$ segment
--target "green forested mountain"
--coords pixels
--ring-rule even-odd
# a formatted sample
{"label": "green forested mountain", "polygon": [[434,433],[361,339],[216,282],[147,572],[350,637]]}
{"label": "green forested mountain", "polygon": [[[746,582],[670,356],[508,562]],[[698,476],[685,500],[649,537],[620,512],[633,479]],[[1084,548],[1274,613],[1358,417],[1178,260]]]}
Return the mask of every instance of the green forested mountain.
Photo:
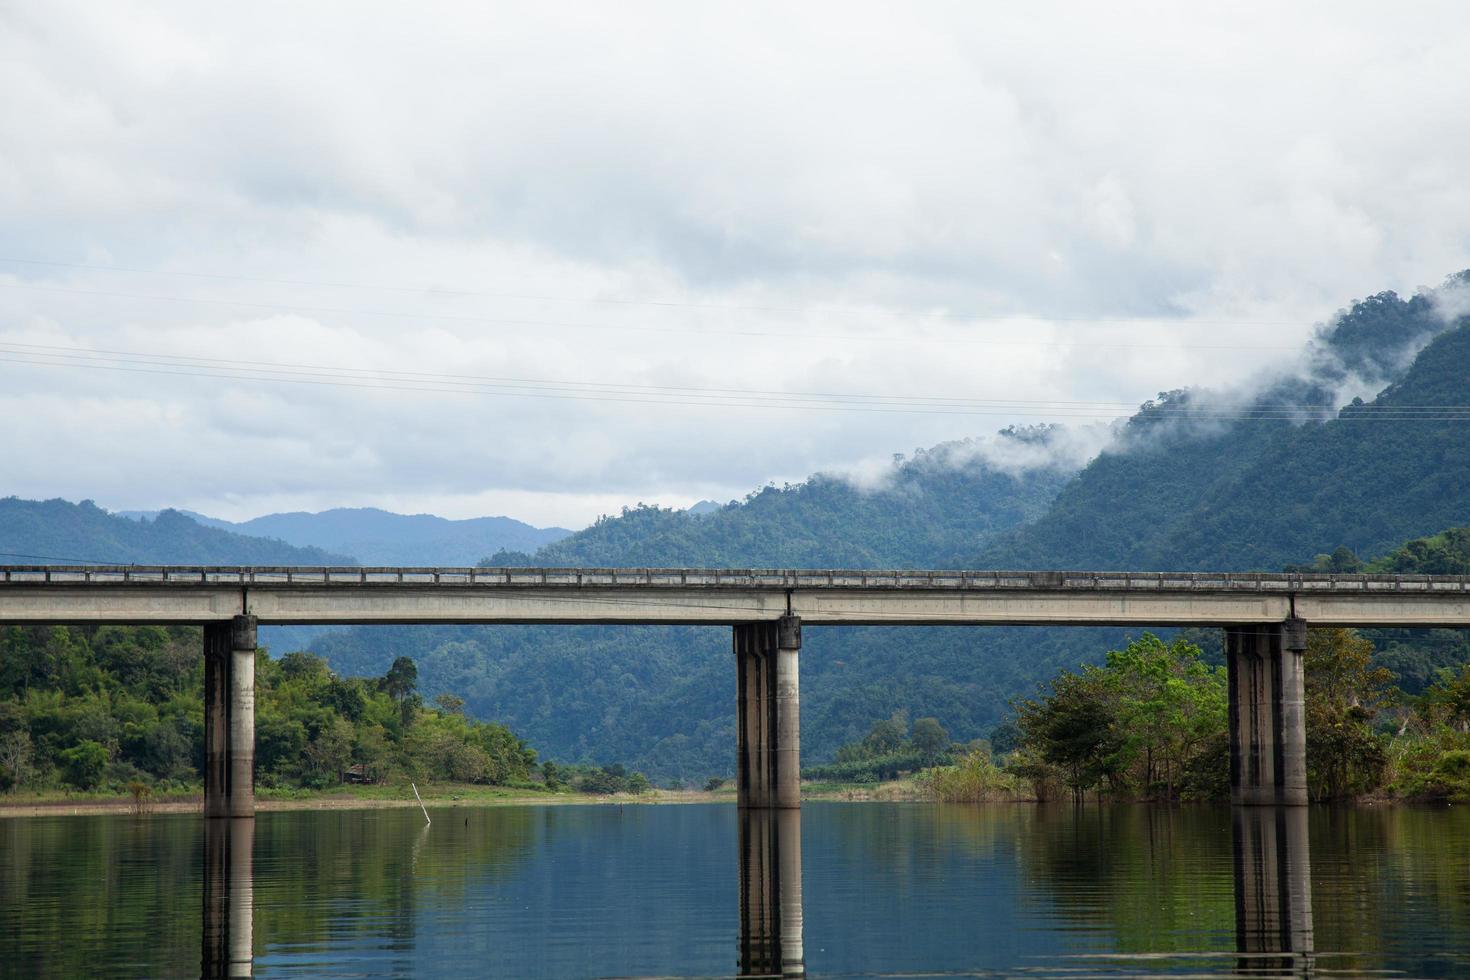
{"label": "green forested mountain", "polygon": [[[1323,337],[1314,375],[1282,382],[1239,408],[1217,397],[1180,392],[1162,396],[1129,421],[1121,438],[1093,461],[1059,495],[1045,516],[977,551],[971,561],[980,567],[1270,570],[1339,544],[1368,555],[1381,553],[1408,539],[1470,520],[1470,425],[1434,413],[1412,418],[1419,409],[1465,405],[1470,399],[1470,325],[1449,329],[1427,296],[1407,300],[1385,292],[1355,305]],[[1385,386],[1375,399],[1323,417],[1317,414],[1330,402],[1330,389],[1350,374]],[[1397,364],[1404,351],[1438,333],[1405,370]],[[1267,416],[1220,423],[1220,413]],[[1274,417],[1301,413],[1307,420]]]}
{"label": "green forested mountain", "polygon": [[[1470,326],[1446,324],[1431,296],[1400,298],[1385,292],[1353,305],[1319,336],[1305,370],[1247,398],[1188,391],[1163,395],[1124,424],[1115,443],[1073,478],[1046,471],[1007,476],[974,463],[969,471],[943,465],[954,455],[936,450],[900,467],[886,493],[867,493],[822,477],[794,487],[769,488],[706,516],[635,508],[528,556],[497,555],[492,563],[611,565],[786,565],[1275,569],[1345,545],[1363,555],[1383,554],[1406,540],[1470,522],[1470,423],[1372,416],[1373,408],[1462,405],[1470,388]],[[355,631],[323,637],[313,647],[346,673],[377,673],[400,653],[419,659],[426,688],[463,692],[472,710],[507,722],[558,758],[628,762],[666,779],[728,771],[733,751],[734,676],[727,629],[498,628]],[[895,710],[937,718],[959,741],[981,736],[1008,714],[1008,702],[1058,671],[1124,643],[1117,630],[824,628],[807,630],[803,655],[803,742],[809,762],[821,761]],[[1411,688],[1422,685],[1434,667],[1461,655],[1460,634],[1380,638]],[[1334,411],[1342,390],[1379,391],[1368,407]]]}
{"label": "green forested mountain", "polygon": [[63,500],[33,501],[9,497],[0,500],[0,563],[234,564],[289,565],[358,564],[354,558],[311,547],[296,547],[279,540],[243,535],[201,525],[174,510],[161,511],[153,520],[133,520],[108,513],[90,501],[74,504]]}
{"label": "green forested mountain", "polygon": [[[818,475],[796,485],[764,487],[739,502],[701,514],[642,506],[599,520],[591,527],[545,547],[534,555],[537,564],[576,566],[777,567],[952,567],[966,560],[998,531],[1011,528],[1041,515],[1072,472],[1055,466],[1010,473],[985,464],[972,444],[952,443],[917,452],[911,460],[898,463],[877,488],[864,489],[841,477]],[[1002,439],[1046,441],[1045,429],[1002,432]]]}

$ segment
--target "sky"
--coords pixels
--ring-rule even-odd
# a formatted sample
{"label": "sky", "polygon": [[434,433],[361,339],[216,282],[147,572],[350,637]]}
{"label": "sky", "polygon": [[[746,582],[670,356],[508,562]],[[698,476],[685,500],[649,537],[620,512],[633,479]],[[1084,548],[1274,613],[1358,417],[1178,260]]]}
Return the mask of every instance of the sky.
{"label": "sky", "polygon": [[1356,298],[1389,288],[1406,295],[1470,265],[1470,36],[1457,3],[774,4],[154,3],[0,0],[0,486],[0,495],[93,500],[113,510],[177,506],[235,520],[275,511],[362,505],[462,517],[498,514],[573,528],[638,501],[679,507],[825,471],[874,472],[898,453],[1040,421],[1068,421],[1080,456],[1096,449],[1107,420],[1168,388],[1243,385],[1293,366],[1316,327]]}

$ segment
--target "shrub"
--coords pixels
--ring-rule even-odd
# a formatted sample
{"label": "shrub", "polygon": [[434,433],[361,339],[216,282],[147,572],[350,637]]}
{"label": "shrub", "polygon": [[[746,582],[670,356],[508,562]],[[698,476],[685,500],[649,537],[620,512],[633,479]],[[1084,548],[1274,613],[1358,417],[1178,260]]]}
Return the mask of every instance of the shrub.
{"label": "shrub", "polygon": [[109,753],[105,746],[93,740],[82,740],[74,746],[62,751],[59,755],[63,770],[65,782],[77,788],[87,790],[96,788],[101,781],[109,761]]}
{"label": "shrub", "polygon": [[921,773],[920,780],[931,797],[942,802],[984,802],[1017,799],[1025,793],[1022,781],[995,765],[989,753],[981,748],[966,753],[958,759],[954,765],[931,768]]}

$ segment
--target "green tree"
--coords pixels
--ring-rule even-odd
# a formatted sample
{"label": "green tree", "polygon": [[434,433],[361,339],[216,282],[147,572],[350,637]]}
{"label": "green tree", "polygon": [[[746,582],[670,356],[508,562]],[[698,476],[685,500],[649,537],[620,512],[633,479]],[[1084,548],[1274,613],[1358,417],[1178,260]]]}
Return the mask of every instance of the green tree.
{"label": "green tree", "polygon": [[101,782],[105,774],[110,757],[107,748],[98,742],[90,740],[83,740],[70,748],[63,750],[59,755],[59,760],[62,765],[66,782],[80,789],[87,790],[96,788]]}
{"label": "green tree", "polygon": [[914,750],[924,758],[926,765],[933,765],[950,746],[950,735],[935,717],[918,718],[913,724],[911,740]]}
{"label": "green tree", "polygon": [[1120,650],[1110,652],[1101,675],[1113,692],[1118,756],[1114,761],[1117,771],[1126,774],[1130,784],[1147,795],[1173,799],[1190,761],[1212,737],[1226,730],[1228,693],[1226,671],[1205,665],[1199,648],[1181,638],[1167,644],[1149,632]]}
{"label": "green tree", "polygon": [[1336,799],[1371,790],[1380,785],[1387,760],[1383,739],[1374,733],[1371,726],[1379,711],[1391,701],[1392,673],[1372,664],[1373,646],[1352,629],[1316,629],[1309,632],[1305,663],[1305,704],[1307,728],[1307,754],[1309,789],[1315,799]]}
{"label": "green tree", "polygon": [[863,750],[868,757],[874,757],[896,753],[907,747],[908,733],[908,721],[906,713],[901,710],[895,712],[887,719],[876,722],[862,743]]}
{"label": "green tree", "polygon": [[407,724],[413,708],[413,700],[417,683],[417,667],[414,661],[406,656],[399,656],[393,662],[383,680],[383,688],[399,706],[404,724]]}
{"label": "green tree", "polygon": [[1018,702],[1016,706],[1018,726],[1026,743],[1034,747],[1044,762],[1058,768],[1065,784],[1077,799],[1104,780],[1112,781],[1117,776],[1116,761],[1122,742],[1116,731],[1116,716],[1106,681],[1099,670],[1089,667],[1080,674],[1064,672],[1051,682],[1050,691],[1035,699]]}

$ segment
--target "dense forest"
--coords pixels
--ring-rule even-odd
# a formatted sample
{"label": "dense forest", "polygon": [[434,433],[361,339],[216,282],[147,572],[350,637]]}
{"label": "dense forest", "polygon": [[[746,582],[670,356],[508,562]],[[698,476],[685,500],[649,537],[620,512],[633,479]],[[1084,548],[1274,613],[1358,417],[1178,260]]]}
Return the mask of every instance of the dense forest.
{"label": "dense forest", "polygon": [[[0,627],[0,790],[133,792],[144,795],[198,791],[203,760],[203,661],[198,628],[126,627]],[[274,660],[262,649],[256,659],[256,779],[260,789],[327,789],[348,781],[382,783],[407,779],[545,789],[567,788],[602,793],[645,790],[647,779],[620,767],[596,768],[537,764],[537,754],[505,725],[466,718],[463,699],[443,693],[427,705],[418,690],[417,669],[411,658],[398,658],[377,678],[339,678],[318,656],[297,651]]]}
{"label": "dense forest", "polygon": [[[572,566],[759,567],[823,567],[868,568],[959,567],[995,534],[1039,517],[1073,473],[1063,466],[1053,465],[1019,471],[989,465],[975,444],[953,443],[916,451],[910,459],[899,459],[873,488],[861,488],[845,478],[819,475],[795,485],[765,487],[720,509],[701,514],[639,505],[538,551],[534,556],[536,564]],[[1049,431],[1043,428],[1003,431],[999,439],[1033,444],[1042,456]],[[484,563],[497,564],[493,554]]]}
{"label": "dense forest", "polygon": [[[1079,473],[996,471],[980,455],[941,447],[903,463],[883,490],[862,491],[831,477],[761,491],[706,516],[637,507],[530,555],[487,555],[488,564],[1062,567],[1275,569],[1344,547],[1364,556],[1384,554],[1403,541],[1470,521],[1470,430],[1452,419],[1370,419],[1361,407],[1332,408],[1342,390],[1357,385],[1381,390],[1369,406],[1440,406],[1461,403],[1470,364],[1470,326],[1445,322],[1434,296],[1382,293],[1356,303],[1321,331],[1302,367],[1251,396],[1258,415],[1239,407],[1239,397],[1190,391],[1165,394],[1124,423],[1114,444]],[[475,712],[502,719],[566,759],[628,761],[663,779],[698,780],[730,770],[734,691],[727,629],[494,627],[453,629],[356,630],[320,637],[311,647],[348,673],[377,673],[400,654],[420,660],[427,688],[459,691]],[[802,658],[804,753],[811,764],[820,764],[896,711],[937,718],[961,742],[984,736],[1010,716],[1009,702],[1060,670],[1127,644],[1119,630],[822,628],[807,630]],[[1459,632],[1370,634],[1378,661],[1393,669],[1406,691],[1421,692],[1442,666],[1464,662],[1470,651]],[[1234,405],[1229,419],[1217,419],[1221,402]]]}

